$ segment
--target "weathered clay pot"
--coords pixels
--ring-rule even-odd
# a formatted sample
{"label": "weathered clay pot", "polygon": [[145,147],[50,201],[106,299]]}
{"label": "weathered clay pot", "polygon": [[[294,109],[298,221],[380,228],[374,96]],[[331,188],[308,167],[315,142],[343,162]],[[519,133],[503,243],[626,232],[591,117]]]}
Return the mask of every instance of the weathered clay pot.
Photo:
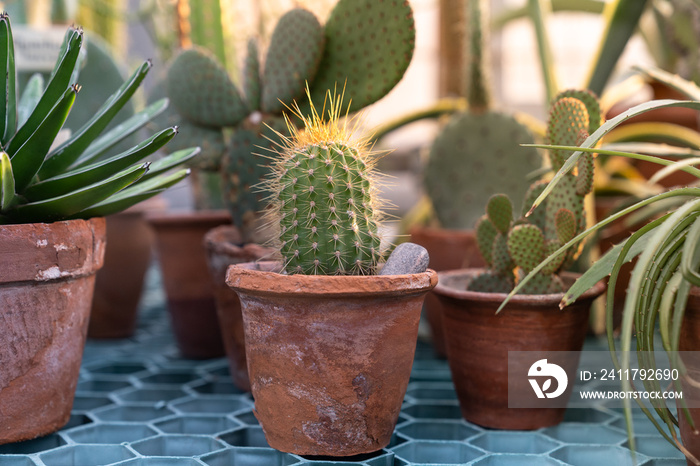
{"label": "weathered clay pot", "polygon": [[0,225],[0,255],[2,262],[0,269],[0,413],[0,444],[30,439],[56,431],[68,422],[76,388],[87,329],[96,271],[102,266],[105,243],[105,221],[101,218],[87,221],[75,220],[44,224]]}
{"label": "weathered clay pot", "polygon": [[108,238],[103,267],[96,276],[95,289],[88,331],[88,338],[104,339],[125,338],[133,336],[138,316],[138,306],[143,288],[144,278],[152,257],[154,234],[145,219],[145,213],[165,209],[165,202],[158,199],[150,199],[120,213],[106,217],[107,233]]}
{"label": "weathered clay pot", "polygon": [[[411,241],[422,246],[428,251],[430,258],[429,267],[438,272],[445,270],[451,270],[474,267],[483,267],[485,264],[477,248],[475,235],[472,230],[452,230],[435,228],[415,227],[410,230]],[[433,291],[426,296],[424,307],[431,332],[433,346],[437,357],[447,358],[447,353],[443,328],[442,305]]]}
{"label": "weathered clay pot", "polygon": [[245,352],[245,345],[242,316],[240,302],[237,295],[226,283],[226,271],[230,265],[254,261],[271,257],[273,250],[253,243],[241,244],[242,238],[238,229],[232,226],[220,226],[211,230],[205,235],[204,242],[207,253],[209,269],[213,282],[216,307],[231,375],[235,385],[242,390],[250,391]]}
{"label": "weathered clay pot", "polygon": [[437,274],[431,270],[420,274],[388,276],[311,276],[278,274],[276,263],[260,262],[229,267],[227,282],[239,295],[242,305],[248,366],[256,414],[270,446],[282,451],[303,455],[348,456],[376,451],[389,444],[410,376],[423,298],[437,283]]}
{"label": "weathered clay pot", "polygon": [[[691,290],[684,315],[679,344],[679,352],[696,352],[700,350],[700,289],[695,287]],[[700,459],[700,432],[694,430],[688,423],[679,407],[678,415],[679,425],[683,445],[695,458]],[[700,389],[688,383],[685,378],[681,376],[681,382],[684,398],[689,406],[700,406]],[[700,380],[700,359],[697,355],[689,359],[684,359],[688,374],[696,383]],[[700,428],[700,408],[691,408],[687,408],[694,422],[696,429]],[[690,466],[697,464],[688,459],[686,463]]]}
{"label": "weathered clay pot", "polygon": [[212,282],[208,269],[203,239],[206,233],[214,227],[230,223],[230,217],[227,211],[195,211],[193,212],[170,212],[151,214],[146,217],[156,233],[156,245],[166,296],[167,304],[177,344],[183,357],[195,359],[205,359],[223,356],[225,352],[217,316]]}
{"label": "weathered clay pot", "polygon": [[[445,332],[449,363],[463,416],[468,421],[486,427],[504,429],[527,430],[559,424],[563,417],[565,408],[508,408],[508,351],[545,351],[578,352],[582,347],[586,333],[590,304],[605,290],[602,281],[572,305],[561,311],[558,306],[563,294],[541,295],[516,295],[501,313],[496,314],[496,310],[505,298],[506,294],[466,291],[467,279],[480,271],[477,269],[465,269],[438,273],[440,282],[434,291],[443,303]],[[523,385],[528,386],[527,380],[523,380]],[[574,368],[578,361],[573,361]]]}

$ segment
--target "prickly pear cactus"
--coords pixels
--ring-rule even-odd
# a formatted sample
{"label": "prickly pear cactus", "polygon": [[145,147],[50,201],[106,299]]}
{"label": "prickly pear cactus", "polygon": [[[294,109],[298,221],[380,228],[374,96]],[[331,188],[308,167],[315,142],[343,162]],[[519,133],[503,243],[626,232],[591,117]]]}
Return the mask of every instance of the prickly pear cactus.
{"label": "prickly pear cactus", "polygon": [[[167,82],[168,95],[182,118],[188,134],[202,134],[205,146],[218,149],[221,136],[232,129],[222,166],[226,200],[235,222],[248,242],[257,239],[255,230],[262,207],[260,196],[253,187],[269,172],[267,151],[289,134],[283,122],[283,114],[297,102],[303,116],[311,115],[309,101],[323,101],[328,91],[344,92],[346,108],[351,100],[353,110],[358,110],[378,100],[389,92],[401,79],[411,60],[415,41],[415,31],[411,7],[406,0],[339,0],[325,25],[321,25],[312,13],[299,8],[287,12],[276,25],[265,57],[260,57],[257,43],[251,40],[243,69],[242,94],[212,54],[200,48],[185,50],[176,57],[170,67]],[[208,169],[214,166],[214,160],[208,159]],[[304,121],[294,119],[295,124]]]}
{"label": "prickly pear cactus", "polygon": [[501,192],[513,197],[518,197],[526,190],[529,183],[525,175],[541,167],[541,158],[537,149],[519,145],[535,142],[530,131],[511,116],[490,109],[490,93],[487,86],[489,62],[488,51],[487,2],[483,0],[469,0],[467,10],[469,18],[469,43],[467,48],[470,54],[468,80],[469,111],[455,114],[436,138],[432,146],[424,174],[424,185],[440,225],[447,229],[473,229],[491,195]]}
{"label": "prickly pear cactus", "polygon": [[291,137],[285,140],[285,146],[274,165],[274,173],[270,186],[273,208],[270,223],[279,226],[279,247],[287,273],[334,275],[373,274],[381,257],[378,224],[380,213],[375,195],[373,165],[366,141],[355,142],[337,123],[342,100],[338,98],[332,103],[328,122],[313,110],[310,117],[300,115],[306,127],[301,131],[290,125]]}
{"label": "prickly pear cactus", "polygon": [[233,221],[241,230],[244,242],[252,242],[259,236],[260,218],[257,214],[264,202],[265,193],[261,190],[252,188],[270,175],[270,164],[264,162],[275,156],[275,151],[282,142],[282,137],[288,137],[289,133],[284,118],[280,117],[269,117],[257,124],[252,124],[235,129],[229,141],[222,165],[224,200],[232,216]]}
{"label": "prickly pear cactus", "polygon": [[502,113],[492,112],[477,114],[466,112],[453,117],[436,138],[432,146],[424,175],[424,184],[441,227],[451,229],[472,229],[482,213],[483,207],[491,195],[502,192],[514,198],[519,196],[526,190],[529,183],[525,175],[541,167],[541,157],[537,149],[519,144],[535,143],[531,133],[511,116]]}
{"label": "prickly pear cactus", "polygon": [[[477,246],[490,269],[474,277],[467,288],[475,291],[508,293],[517,281],[535,268],[546,258],[585,229],[584,197],[592,190],[593,162],[591,155],[583,155],[575,173],[570,173],[556,185],[551,195],[532,212],[528,212],[529,207],[546,186],[543,181],[532,184],[526,195],[522,216],[517,220],[513,220],[513,206],[508,196],[501,194],[492,196],[487,203],[486,213],[479,221],[476,228]],[[547,134],[548,142],[553,145],[577,145],[601,124],[601,113],[595,96],[587,91],[565,91],[556,97],[550,111]],[[523,287],[523,294],[547,294],[565,291],[558,273],[570,264],[576,254],[570,248],[566,254],[561,254]],[[553,169],[558,170],[572,153],[568,151],[551,150],[549,156]]]}

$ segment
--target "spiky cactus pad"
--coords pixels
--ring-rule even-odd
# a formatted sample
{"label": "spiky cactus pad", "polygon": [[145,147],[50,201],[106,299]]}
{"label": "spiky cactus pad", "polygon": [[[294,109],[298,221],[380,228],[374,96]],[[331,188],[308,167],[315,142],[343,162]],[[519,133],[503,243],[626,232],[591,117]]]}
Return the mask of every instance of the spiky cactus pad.
{"label": "spiky cactus pad", "polygon": [[471,229],[483,212],[483,207],[491,195],[500,192],[517,199],[527,189],[529,182],[525,175],[541,167],[541,157],[536,148],[520,146],[520,144],[534,143],[534,139],[527,129],[512,117],[502,113],[488,112],[481,114],[464,113],[454,117],[435,139],[425,171],[424,180],[426,190],[432,201],[434,209],[442,227],[452,229]]}
{"label": "spiky cactus pad", "polygon": [[271,223],[280,227],[279,246],[287,273],[318,274],[374,274],[381,255],[378,228],[379,211],[374,193],[373,165],[365,142],[353,142],[351,136],[336,123],[342,100],[338,98],[331,101],[328,121],[313,109],[310,117],[298,115],[305,122],[305,130],[298,130],[290,124],[291,137],[285,139],[285,146],[274,166],[275,173],[271,181],[273,211]]}
{"label": "spiky cactus pad", "polygon": [[230,79],[225,69],[220,65],[212,54],[205,49],[195,48],[181,52],[171,65],[168,73],[167,84],[169,97],[179,113],[193,122],[203,126],[210,126],[219,127],[236,125],[245,118],[248,113],[248,109],[236,87]]}

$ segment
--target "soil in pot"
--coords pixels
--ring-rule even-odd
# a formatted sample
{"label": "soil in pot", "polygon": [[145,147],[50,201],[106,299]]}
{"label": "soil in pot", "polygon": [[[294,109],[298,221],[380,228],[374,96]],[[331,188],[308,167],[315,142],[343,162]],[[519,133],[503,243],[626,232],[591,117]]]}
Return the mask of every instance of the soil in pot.
{"label": "soil in pot", "polygon": [[436,284],[437,274],[431,270],[420,274],[387,276],[315,276],[278,274],[275,263],[263,262],[229,267],[227,282],[239,294],[243,312],[246,352],[256,415],[271,446],[281,451],[304,455],[327,456],[349,456],[378,451],[390,442],[410,376],[423,300],[426,293]]}
{"label": "soil in pot", "polygon": [[143,288],[144,278],[151,261],[155,235],[145,219],[146,212],[165,209],[165,202],[157,197],[139,204],[123,212],[106,217],[107,233],[108,240],[105,252],[104,266],[97,274],[91,314],[88,330],[88,338],[105,339],[127,338],[133,335],[138,317],[138,306]]}
{"label": "soil in pot", "polygon": [[204,359],[224,356],[225,352],[217,316],[212,280],[209,274],[203,240],[206,233],[213,228],[221,225],[230,224],[230,215],[225,211],[196,211],[192,212],[167,212],[148,215],[147,219],[154,229],[156,236],[156,245],[170,317],[178,347],[183,358]]}
{"label": "soil in pot", "polygon": [[[572,305],[561,311],[558,306],[563,294],[543,295],[516,295],[498,315],[496,311],[505,298],[506,294],[465,291],[467,282],[479,269],[465,269],[439,273],[440,282],[434,291],[442,302],[444,313],[444,324],[449,363],[464,419],[476,424],[492,428],[520,430],[530,430],[561,423],[565,408],[508,408],[508,351],[577,352],[583,347],[588,321],[591,302],[604,291],[604,283],[599,283]],[[577,356],[575,361],[569,361],[574,370],[579,361]],[[524,389],[530,390],[527,380],[522,380]]]}
{"label": "soil in pot", "polygon": [[[470,230],[455,230],[421,227],[415,227],[410,230],[411,241],[422,246],[428,251],[430,258],[429,267],[438,272],[446,270],[451,270],[474,267],[483,267],[485,264],[477,248],[474,232]],[[442,306],[438,298],[433,292],[429,292],[425,299],[425,315],[430,327],[433,346],[437,357],[447,358],[447,353],[443,327]]]}
{"label": "soil in pot", "polygon": [[273,250],[253,243],[243,244],[241,234],[237,228],[228,225],[214,228],[205,235],[204,242],[207,253],[209,269],[213,282],[217,313],[228,360],[230,372],[234,383],[241,390],[250,391],[245,352],[245,345],[243,323],[240,302],[236,293],[226,285],[226,271],[230,265],[255,261],[272,256]]}
{"label": "soil in pot", "polygon": [[87,330],[96,272],[102,266],[105,243],[105,221],[101,218],[87,221],[75,220],[44,224],[0,225],[0,256],[4,260],[0,271],[0,367],[0,444],[32,439],[56,431],[68,422],[75,393]]}

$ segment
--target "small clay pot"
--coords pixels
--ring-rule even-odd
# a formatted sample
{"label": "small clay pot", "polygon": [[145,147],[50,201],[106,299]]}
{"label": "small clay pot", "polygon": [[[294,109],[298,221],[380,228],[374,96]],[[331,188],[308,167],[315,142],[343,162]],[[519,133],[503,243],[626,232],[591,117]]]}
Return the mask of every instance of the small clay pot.
{"label": "small clay pot", "polygon": [[377,451],[388,445],[395,427],[410,376],[424,295],[437,283],[437,274],[431,270],[420,274],[375,276],[316,276],[280,274],[278,263],[262,262],[231,266],[228,271],[227,282],[239,295],[243,311],[246,351],[255,412],[270,446],[282,451],[302,455],[349,456]]}
{"label": "small clay pot", "polygon": [[32,439],[58,430],[68,422],[74,398],[87,330],[96,272],[102,266],[105,246],[105,221],[101,218],[87,221],[75,220],[44,224],[0,225],[0,255],[3,264],[0,268],[0,368],[0,444]]}
{"label": "small clay pot", "polygon": [[150,199],[120,213],[106,217],[107,233],[108,238],[103,267],[97,274],[90,320],[88,330],[88,337],[98,339],[110,339],[127,338],[133,335],[138,317],[138,306],[143,288],[144,278],[151,261],[155,235],[145,219],[146,212],[165,209],[165,202],[159,199]]}
{"label": "small clay pot", "polygon": [[[411,241],[422,246],[428,251],[430,259],[429,267],[437,272],[465,268],[483,267],[485,264],[477,248],[475,235],[473,230],[454,230],[434,228],[415,227],[410,230]],[[442,305],[433,291],[426,296],[424,306],[426,317],[430,327],[433,346],[437,357],[447,358],[447,353],[443,328]]]}
{"label": "small clay pot", "polygon": [[[700,305],[700,289],[695,287],[691,289],[683,319],[679,343],[679,352],[696,352],[700,350]],[[695,458],[700,459],[700,433],[689,425],[679,403],[677,403],[679,426],[683,445]],[[681,383],[684,399],[689,406],[700,406],[700,389],[688,383],[686,377],[681,377]],[[684,358],[684,363],[690,377],[697,383],[700,378],[700,359],[696,356],[689,358]],[[700,429],[700,408],[691,408],[688,410],[697,430]],[[686,463],[690,466],[697,464],[688,459]]]}
{"label": "small clay pot", "polygon": [[[444,324],[449,362],[463,417],[472,423],[490,428],[524,430],[530,430],[561,423],[565,408],[508,408],[508,351],[579,352],[585,340],[590,304],[606,288],[601,281],[574,303],[561,311],[558,306],[564,294],[538,295],[516,295],[498,315],[496,311],[507,294],[466,291],[468,279],[481,271],[478,269],[464,269],[439,273],[439,283],[434,291],[442,302],[444,314]],[[571,362],[574,370],[578,363],[577,359]],[[527,379],[522,384],[530,390]]]}
{"label": "small clay pot", "polygon": [[254,261],[271,257],[274,251],[254,243],[242,244],[242,238],[238,229],[233,226],[220,226],[211,230],[205,235],[204,242],[207,253],[209,269],[213,282],[217,313],[228,360],[230,371],[234,384],[243,391],[250,391],[250,384],[247,370],[243,324],[240,302],[237,295],[226,283],[226,271],[230,265]]}
{"label": "small clay pot", "polygon": [[191,212],[169,212],[149,214],[147,219],[154,229],[156,236],[156,244],[170,318],[178,347],[183,358],[204,359],[224,356],[225,352],[217,315],[212,281],[209,273],[203,241],[205,234],[214,227],[230,223],[230,215],[225,211],[195,211]]}

